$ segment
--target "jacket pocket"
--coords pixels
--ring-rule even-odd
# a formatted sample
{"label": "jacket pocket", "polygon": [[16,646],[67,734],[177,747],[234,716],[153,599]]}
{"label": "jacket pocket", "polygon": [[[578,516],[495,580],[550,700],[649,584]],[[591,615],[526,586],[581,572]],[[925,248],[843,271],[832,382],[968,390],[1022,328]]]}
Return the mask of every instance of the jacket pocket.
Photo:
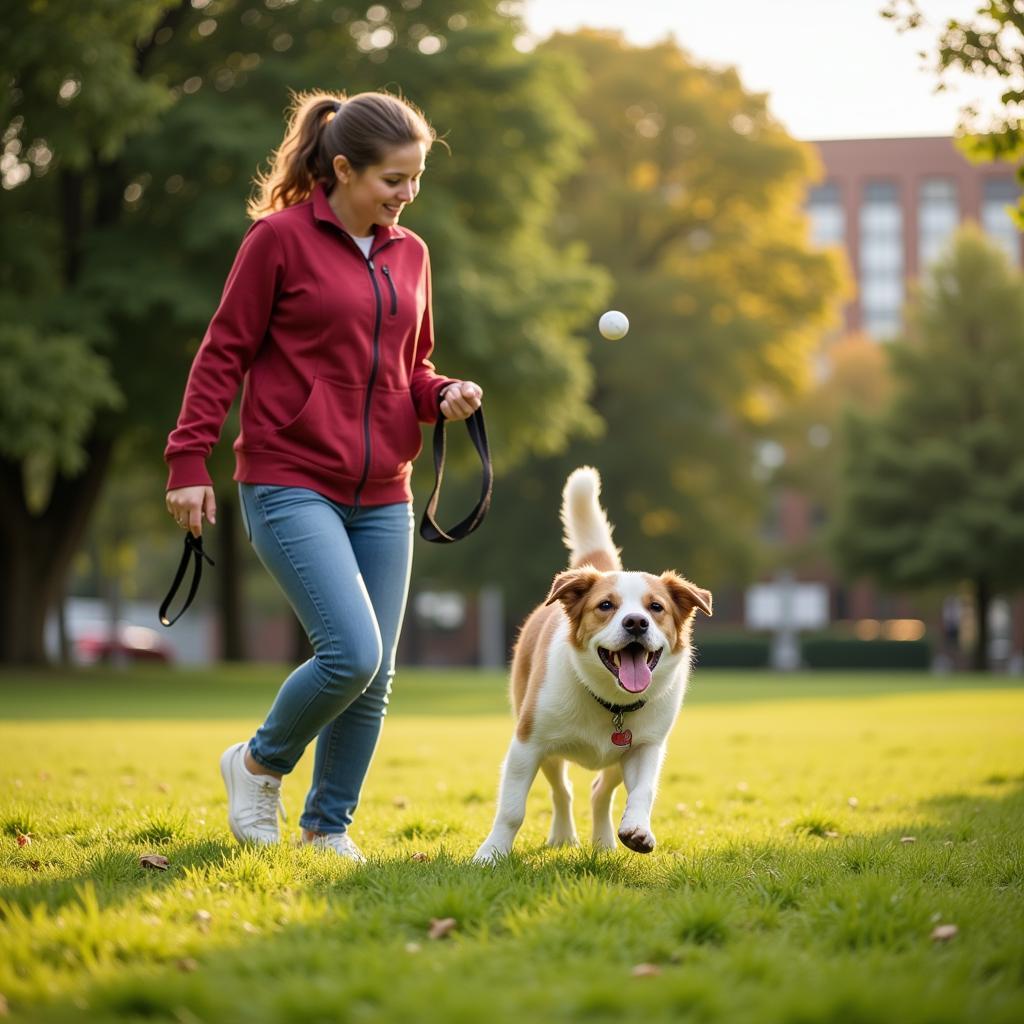
{"label": "jacket pocket", "polygon": [[402,473],[410,462],[416,458],[422,448],[422,438],[418,419],[410,391],[405,388],[392,390],[379,385],[373,390],[371,410],[371,451],[369,477],[377,479],[390,479]]}
{"label": "jacket pocket", "polygon": [[350,385],[314,378],[312,389],[306,401],[295,418],[276,432],[279,444],[297,457],[347,477],[357,478],[361,475],[363,446],[362,413],[366,386],[356,384]]}

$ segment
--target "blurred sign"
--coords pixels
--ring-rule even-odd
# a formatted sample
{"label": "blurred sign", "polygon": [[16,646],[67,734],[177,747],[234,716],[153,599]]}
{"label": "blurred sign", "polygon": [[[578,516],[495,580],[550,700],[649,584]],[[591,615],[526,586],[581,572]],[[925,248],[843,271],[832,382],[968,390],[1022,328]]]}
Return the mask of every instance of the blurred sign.
{"label": "blurred sign", "polygon": [[748,587],[745,598],[745,615],[747,627],[755,629],[815,629],[825,627],[829,621],[829,597],[827,585],[821,583],[781,580],[777,582],[757,584]]}

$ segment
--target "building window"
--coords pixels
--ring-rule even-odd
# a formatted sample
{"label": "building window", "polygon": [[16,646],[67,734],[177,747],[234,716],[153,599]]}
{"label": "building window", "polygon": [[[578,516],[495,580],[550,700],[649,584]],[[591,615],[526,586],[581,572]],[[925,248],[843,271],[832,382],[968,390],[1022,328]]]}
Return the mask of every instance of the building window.
{"label": "building window", "polygon": [[1011,216],[1010,208],[1018,202],[1020,193],[1014,181],[1009,178],[989,178],[984,181],[984,190],[982,206],[982,228],[1007,254],[1013,265],[1020,265],[1020,234]]}
{"label": "building window", "polygon": [[955,180],[947,178],[927,178],[922,181],[918,201],[919,236],[918,241],[918,260],[921,271],[926,270],[935,260],[946,246],[957,227],[960,219],[958,199]]}
{"label": "building window", "polygon": [[877,337],[891,336],[901,329],[904,295],[903,218],[897,187],[894,182],[874,181],[866,184],[859,217],[860,236],[859,285],[864,330]]}
{"label": "building window", "polygon": [[808,198],[807,209],[811,224],[811,238],[815,244],[824,247],[843,244],[845,237],[845,229],[844,212],[837,183],[830,182],[811,188]]}

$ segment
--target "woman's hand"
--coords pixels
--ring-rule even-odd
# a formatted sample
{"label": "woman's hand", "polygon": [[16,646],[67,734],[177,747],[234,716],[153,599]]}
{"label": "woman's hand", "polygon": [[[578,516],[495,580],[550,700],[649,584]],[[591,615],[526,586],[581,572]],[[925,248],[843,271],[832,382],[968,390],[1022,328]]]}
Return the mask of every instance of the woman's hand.
{"label": "woman's hand", "polygon": [[483,392],[481,387],[472,381],[460,381],[447,386],[442,395],[440,410],[446,420],[457,421],[468,419],[481,405]]}
{"label": "woman's hand", "polygon": [[216,506],[213,488],[209,486],[191,486],[170,490],[166,494],[166,505],[169,512],[182,529],[190,530],[197,538],[202,532],[202,520],[204,516],[214,526],[216,521]]}

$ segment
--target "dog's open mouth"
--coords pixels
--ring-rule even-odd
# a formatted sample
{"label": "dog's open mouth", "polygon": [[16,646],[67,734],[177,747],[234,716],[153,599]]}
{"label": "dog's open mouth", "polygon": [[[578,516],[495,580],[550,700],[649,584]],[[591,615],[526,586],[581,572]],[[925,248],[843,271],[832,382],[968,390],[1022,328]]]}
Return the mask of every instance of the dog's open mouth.
{"label": "dog's open mouth", "polygon": [[640,693],[650,685],[653,670],[659,661],[662,650],[648,652],[640,643],[632,642],[617,652],[598,647],[598,654],[606,668],[613,674],[620,685],[630,693]]}

